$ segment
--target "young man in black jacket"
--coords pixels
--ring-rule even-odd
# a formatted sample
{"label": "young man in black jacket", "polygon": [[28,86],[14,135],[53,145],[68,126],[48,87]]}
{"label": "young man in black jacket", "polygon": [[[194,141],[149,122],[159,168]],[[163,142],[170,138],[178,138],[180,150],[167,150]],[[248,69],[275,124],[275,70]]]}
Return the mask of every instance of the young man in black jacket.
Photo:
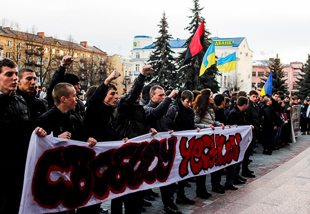
{"label": "young man in black jacket", "polygon": [[47,101],[36,97],[34,93],[36,82],[36,78],[37,80],[35,73],[32,69],[24,68],[19,71],[19,74],[18,87],[16,92],[24,98],[30,111],[31,119],[32,122],[37,118],[44,113],[48,111],[48,106]]}
{"label": "young man in black jacket", "polygon": [[[167,124],[166,118],[165,116],[168,110],[170,104],[172,100],[179,92],[178,90],[173,90],[169,96],[165,97],[164,89],[158,85],[154,85],[150,90],[150,96],[151,98],[148,104],[144,107],[146,118],[146,130],[153,128],[160,132],[169,131]],[[171,184],[167,186],[160,187],[161,194],[165,212],[171,214],[180,214],[182,213],[174,203],[173,201],[174,185],[175,184]]]}
{"label": "young man in black jacket", "polygon": [[[21,200],[25,164],[29,141],[33,129],[31,124],[30,113],[25,100],[15,92],[17,88],[18,78],[17,64],[9,59],[4,59],[0,61],[0,132],[2,145],[0,159],[0,166],[2,173],[0,180],[1,185],[0,192],[0,213],[18,213],[20,205],[20,198]],[[38,135],[44,137],[47,133],[41,128],[37,127],[35,131]],[[14,153],[10,152],[14,148]]]}

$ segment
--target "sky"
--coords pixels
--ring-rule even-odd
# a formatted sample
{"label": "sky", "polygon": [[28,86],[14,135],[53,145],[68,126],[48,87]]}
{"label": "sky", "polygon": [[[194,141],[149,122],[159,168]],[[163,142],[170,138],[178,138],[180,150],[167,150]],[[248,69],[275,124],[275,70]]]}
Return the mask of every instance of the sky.
{"label": "sky", "polygon": [[[159,36],[159,24],[164,11],[166,14],[169,27],[168,32],[173,38],[188,39],[189,33],[185,28],[189,25],[191,12],[194,4],[192,0],[158,0],[154,1],[144,0],[90,0],[86,1],[74,0],[55,0],[51,1],[41,0],[10,0],[1,3],[0,26],[12,26],[16,30],[32,32],[45,32],[45,36],[52,36],[66,41],[71,36],[75,42],[87,41],[89,45],[98,47],[110,55],[117,54],[129,56],[133,47],[133,40],[135,35],[147,35],[155,38]],[[276,57],[276,53],[284,64],[297,61],[305,63],[310,53],[310,2],[303,0],[262,0],[258,1],[240,0],[224,0],[220,1],[200,0],[200,6],[204,8],[201,13],[206,22],[206,27],[212,36],[225,37],[246,37],[248,44],[253,53],[253,60],[262,60]]]}

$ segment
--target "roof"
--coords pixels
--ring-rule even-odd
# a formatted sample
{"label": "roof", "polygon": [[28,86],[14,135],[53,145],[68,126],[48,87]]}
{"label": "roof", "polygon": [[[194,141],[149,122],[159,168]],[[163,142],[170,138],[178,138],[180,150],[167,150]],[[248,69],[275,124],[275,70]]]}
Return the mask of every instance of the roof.
{"label": "roof", "polygon": [[[233,42],[233,46],[231,47],[238,47],[245,38],[246,37],[237,37],[227,38],[213,37],[211,38],[214,42],[215,41],[232,40]],[[187,48],[185,47],[184,46],[186,42],[186,39],[176,39],[174,40],[170,40],[169,43],[172,49],[173,48]],[[154,44],[153,43],[149,45],[142,48],[134,48],[133,50],[149,49],[153,49],[154,48]],[[133,38],[146,38],[146,37],[150,38],[152,37],[144,36],[136,36]]]}
{"label": "roof", "polygon": [[145,38],[152,39],[152,37],[150,36],[142,35],[138,35],[133,38]]}
{"label": "roof", "polygon": [[89,51],[96,52],[105,53],[105,52],[94,46],[87,46],[87,48],[83,46],[80,44],[68,41],[62,40],[56,38],[50,37],[46,37],[45,35],[44,39],[35,34],[25,32],[17,31],[9,29],[0,28],[0,35],[5,35],[12,36],[27,40],[34,42],[43,43],[50,43],[57,44],[65,46],[69,46],[72,48],[81,49]]}

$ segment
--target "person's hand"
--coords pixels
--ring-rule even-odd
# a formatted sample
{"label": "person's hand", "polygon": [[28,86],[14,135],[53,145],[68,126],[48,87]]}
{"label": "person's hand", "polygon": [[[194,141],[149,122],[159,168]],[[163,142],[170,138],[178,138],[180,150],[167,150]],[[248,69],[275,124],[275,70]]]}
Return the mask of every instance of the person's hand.
{"label": "person's hand", "polygon": [[225,126],[222,122],[220,125],[224,131]]}
{"label": "person's hand", "polygon": [[36,127],[35,129],[35,133],[40,137],[45,137],[47,135],[46,131],[42,128],[40,127]]}
{"label": "person's hand", "polygon": [[210,129],[215,130],[214,126],[211,124],[208,126],[206,127],[208,128],[212,128]]}
{"label": "person's hand", "polygon": [[254,130],[254,126],[252,124],[251,126],[252,130]]}
{"label": "person's hand", "polygon": [[200,132],[200,128],[198,127],[196,128],[197,132]]}
{"label": "person's hand", "polygon": [[109,85],[111,81],[114,81],[112,80],[116,79],[121,76],[120,72],[116,71],[115,69],[106,79],[104,82],[105,85]]}
{"label": "person's hand", "polygon": [[226,127],[231,128],[231,126],[230,125],[226,125]]}
{"label": "person's hand", "polygon": [[153,128],[152,128],[148,131],[152,134],[150,135],[153,136],[157,134],[157,130]]}
{"label": "person's hand", "polygon": [[290,111],[291,109],[291,107],[290,107],[286,110]]}
{"label": "person's hand", "polygon": [[126,138],[121,139],[124,141],[125,144],[128,140],[127,136]]}
{"label": "person's hand", "polygon": [[148,73],[149,73],[153,71],[153,69],[151,65],[144,65],[142,69],[142,73],[141,71],[142,75],[146,76]]}
{"label": "person's hand", "polygon": [[96,145],[97,144],[97,140],[91,137],[89,137],[87,141],[88,142],[90,147],[92,147]]}
{"label": "person's hand", "polygon": [[274,126],[274,130],[277,130],[277,126]]}
{"label": "person's hand", "polygon": [[58,138],[69,139],[71,138],[71,133],[66,131],[67,132],[61,133],[63,134],[58,135]]}
{"label": "person's hand", "polygon": [[72,63],[73,61],[73,60],[72,56],[66,55],[62,58],[60,65],[62,67],[66,67]]}
{"label": "person's hand", "polygon": [[170,129],[169,134],[171,134],[175,131],[173,130],[171,130]]}
{"label": "person's hand", "polygon": [[236,124],[233,125],[237,128],[238,128],[238,125]]}
{"label": "person's hand", "polygon": [[177,90],[173,90],[168,97],[171,98],[173,98],[178,95],[179,91]]}

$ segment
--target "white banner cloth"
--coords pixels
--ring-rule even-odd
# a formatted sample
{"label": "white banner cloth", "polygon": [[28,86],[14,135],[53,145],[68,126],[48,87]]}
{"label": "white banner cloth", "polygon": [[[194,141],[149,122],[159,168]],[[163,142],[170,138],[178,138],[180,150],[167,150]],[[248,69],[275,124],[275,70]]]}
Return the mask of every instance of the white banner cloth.
{"label": "white banner cloth", "polygon": [[167,185],[181,180],[200,175],[208,174],[239,162],[243,160],[244,154],[252,139],[252,130],[250,125],[223,129],[216,127],[214,131],[210,129],[202,129],[198,134],[196,130],[175,132],[171,135],[163,132],[153,136],[148,134],[131,139],[126,143],[122,141],[104,142],[98,142],[95,147],[90,148],[86,142],[60,139],[49,136],[42,138],[33,133],[30,142],[26,164],[22,197],[19,214],[32,213],[52,213],[92,205],[127,194],[143,190]]}

